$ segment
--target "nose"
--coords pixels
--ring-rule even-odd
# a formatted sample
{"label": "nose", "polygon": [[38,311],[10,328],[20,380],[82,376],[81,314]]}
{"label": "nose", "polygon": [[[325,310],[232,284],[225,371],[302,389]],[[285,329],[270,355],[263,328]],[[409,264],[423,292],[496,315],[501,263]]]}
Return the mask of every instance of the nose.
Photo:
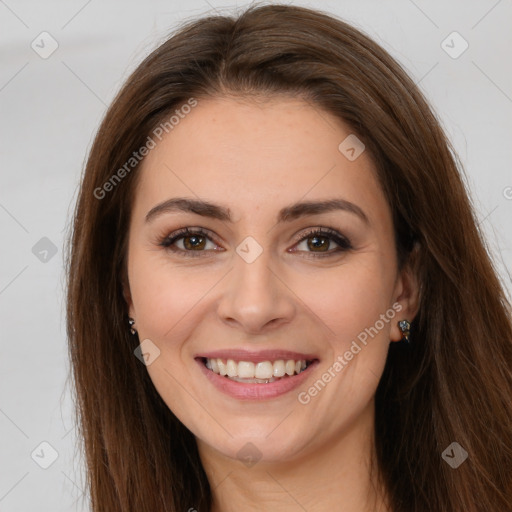
{"label": "nose", "polygon": [[291,321],[296,312],[296,304],[294,294],[288,286],[284,275],[279,270],[279,265],[271,261],[270,251],[264,250],[256,260],[250,263],[246,262],[241,256],[235,255],[234,266],[225,283],[225,289],[218,306],[218,314],[220,319],[231,327],[235,327],[248,334],[261,334],[275,329]]}

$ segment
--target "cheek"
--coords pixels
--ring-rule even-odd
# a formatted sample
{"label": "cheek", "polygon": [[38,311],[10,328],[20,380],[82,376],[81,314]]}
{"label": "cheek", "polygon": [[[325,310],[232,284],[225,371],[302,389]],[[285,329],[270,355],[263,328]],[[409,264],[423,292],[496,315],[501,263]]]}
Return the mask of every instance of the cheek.
{"label": "cheek", "polygon": [[[361,333],[373,326],[390,307],[389,300],[391,293],[391,279],[385,262],[376,258],[373,254],[352,264],[343,265],[323,275],[319,274],[314,279],[310,276],[301,278],[301,283],[296,289],[301,289],[300,296],[305,298],[305,302],[325,327],[330,339],[333,339],[337,349],[341,350]],[[389,321],[383,326],[378,322],[379,334],[383,337],[388,336],[390,325]]]}
{"label": "cheek", "polygon": [[149,255],[135,251],[131,260],[129,273],[130,287],[139,333],[145,337],[156,340],[175,339],[194,315],[194,308],[222,276],[218,271],[212,271],[206,272],[191,268],[184,269],[175,264],[170,264],[162,253]]}
{"label": "cheek", "polygon": [[[348,422],[353,420],[368,403],[375,392],[386,361],[390,339],[390,329],[393,321],[397,321],[397,314],[389,302],[391,296],[392,276],[387,262],[373,254],[355,263],[340,267],[327,278],[315,281],[315,294],[309,294],[308,305],[322,324],[328,327],[326,339],[330,345],[330,352],[319,373],[318,378],[328,383],[317,395],[315,389],[310,388],[301,390],[311,394],[312,409],[318,412],[318,428],[321,428],[322,417],[326,410],[339,412],[332,413]],[[305,290],[306,281],[301,289]]]}
{"label": "cheek", "polygon": [[190,379],[187,357],[183,350],[198,324],[200,318],[204,313],[204,302],[208,292],[219,278],[209,272],[195,272],[190,268],[186,269],[167,262],[164,254],[134,250],[130,255],[129,278],[137,328],[140,341],[150,339],[159,349],[158,357],[147,367],[148,374],[159,394],[176,416],[189,425],[194,425],[197,418],[207,423],[208,419],[203,417],[200,408],[191,411],[190,394],[184,388],[184,384]]}

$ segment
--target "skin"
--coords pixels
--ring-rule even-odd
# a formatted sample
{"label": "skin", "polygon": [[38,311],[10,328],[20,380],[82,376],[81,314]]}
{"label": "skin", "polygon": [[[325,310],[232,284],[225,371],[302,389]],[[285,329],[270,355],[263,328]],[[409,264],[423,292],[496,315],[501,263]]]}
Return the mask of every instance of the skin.
{"label": "skin", "polygon": [[[298,98],[275,97],[260,101],[243,98],[224,97],[200,99],[197,106],[169,132],[145,158],[135,193],[129,233],[127,302],[141,341],[149,338],[161,353],[146,369],[165,403],[194,435],[214,494],[213,512],[271,510],[344,511],[388,510],[385,491],[378,483],[378,474],[370,475],[369,464],[374,451],[374,395],[384,368],[389,343],[402,339],[396,321],[406,318],[411,322],[417,311],[418,284],[407,266],[398,272],[391,212],[375,176],[375,169],[367,151],[351,162],[337,148],[351,132],[340,120]],[[255,350],[280,348],[318,355],[319,364],[299,389],[269,400],[243,402],[220,393],[204,376],[193,356],[206,350],[232,348]],[[364,329],[374,325],[394,305],[402,308],[332,380],[305,405],[298,402],[298,392],[306,390],[332,367],[337,356],[346,352]],[[229,207],[234,223],[185,212],[166,212],[146,223],[145,216],[155,205],[174,197],[198,198]],[[361,207],[370,223],[347,211],[326,212],[276,224],[276,213],[283,207],[305,200],[322,200],[340,197]],[[212,233],[198,257],[182,256],[159,244],[169,235],[182,227],[203,228]],[[330,227],[349,239],[354,248],[322,257],[323,252],[300,240],[309,228]],[[248,235],[255,239],[264,252],[250,265],[235,250]],[[249,468],[236,455],[249,442],[253,444],[256,463]],[[190,237],[174,242],[177,249],[190,251]],[[339,245],[330,238],[323,239],[331,252]]]}

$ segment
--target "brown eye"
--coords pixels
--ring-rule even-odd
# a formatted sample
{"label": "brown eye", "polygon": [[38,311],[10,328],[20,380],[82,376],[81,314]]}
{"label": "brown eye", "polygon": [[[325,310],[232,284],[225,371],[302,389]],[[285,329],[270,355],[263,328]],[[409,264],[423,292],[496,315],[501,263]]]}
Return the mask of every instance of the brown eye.
{"label": "brown eye", "polygon": [[[161,241],[160,245],[173,252],[185,256],[196,256],[207,255],[212,250],[217,250],[218,247],[211,239],[208,232],[200,228],[185,228],[171,234]],[[207,247],[209,242],[212,247]]]}
{"label": "brown eye", "polygon": [[308,237],[307,240],[307,244],[309,249],[313,250],[318,249],[322,252],[328,251],[330,240],[328,237],[317,236],[313,236],[315,237]]}
{"label": "brown eye", "polygon": [[186,249],[195,250],[205,249],[204,248],[206,244],[206,237],[199,235],[189,235],[182,237],[183,243]]}
{"label": "brown eye", "polygon": [[[335,230],[328,228],[314,230],[308,233],[300,239],[298,246],[303,243],[305,243],[308,250],[303,252],[317,254],[320,256],[326,256],[352,249],[352,246],[349,240]],[[329,250],[333,243],[337,246]]]}

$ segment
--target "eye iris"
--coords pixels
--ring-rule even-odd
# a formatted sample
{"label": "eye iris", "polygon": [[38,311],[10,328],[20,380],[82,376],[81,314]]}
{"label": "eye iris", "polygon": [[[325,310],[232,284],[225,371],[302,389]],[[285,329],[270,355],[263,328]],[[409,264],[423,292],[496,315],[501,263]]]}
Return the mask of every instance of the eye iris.
{"label": "eye iris", "polygon": [[[326,237],[320,236],[313,236],[315,237],[310,237],[308,240],[308,247],[311,249],[319,249],[322,251],[326,251],[328,247],[329,243],[329,241]],[[309,240],[314,240],[310,244]]]}
{"label": "eye iris", "polygon": [[[204,248],[205,242],[205,237],[200,235],[190,235],[183,238],[183,241],[185,248],[195,250]],[[187,241],[193,240],[193,242],[191,243]],[[199,241],[202,240],[202,243]]]}

